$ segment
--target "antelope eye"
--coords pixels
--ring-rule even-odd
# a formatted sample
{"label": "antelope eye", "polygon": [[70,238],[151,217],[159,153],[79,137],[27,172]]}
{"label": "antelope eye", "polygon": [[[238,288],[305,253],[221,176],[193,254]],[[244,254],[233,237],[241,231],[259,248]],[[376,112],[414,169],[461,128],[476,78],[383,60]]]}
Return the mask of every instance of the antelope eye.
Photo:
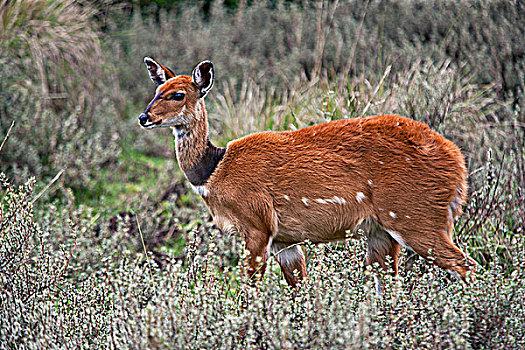
{"label": "antelope eye", "polygon": [[172,95],[169,99],[169,100],[182,101],[184,99],[185,95],[184,93],[176,93]]}

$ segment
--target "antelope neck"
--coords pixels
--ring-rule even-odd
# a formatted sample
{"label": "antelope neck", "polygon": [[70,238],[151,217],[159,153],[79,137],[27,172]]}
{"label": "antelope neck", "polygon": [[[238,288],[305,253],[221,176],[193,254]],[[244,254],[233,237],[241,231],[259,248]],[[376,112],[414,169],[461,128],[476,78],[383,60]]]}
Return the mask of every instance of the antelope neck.
{"label": "antelope neck", "polygon": [[222,159],[226,151],[226,147],[216,147],[209,139],[207,131],[207,121],[205,115],[203,119],[199,121],[197,127],[190,130],[185,130],[174,128],[174,132],[176,147],[177,158],[181,169],[190,183],[194,186],[200,186],[206,183],[215,170],[218,164]]}
{"label": "antelope neck", "polygon": [[218,164],[222,159],[225,153],[226,148],[222,147],[217,147],[207,140],[206,147],[199,160],[187,168],[183,169],[186,177],[191,184],[195,186],[199,186],[204,185],[215,170]]}

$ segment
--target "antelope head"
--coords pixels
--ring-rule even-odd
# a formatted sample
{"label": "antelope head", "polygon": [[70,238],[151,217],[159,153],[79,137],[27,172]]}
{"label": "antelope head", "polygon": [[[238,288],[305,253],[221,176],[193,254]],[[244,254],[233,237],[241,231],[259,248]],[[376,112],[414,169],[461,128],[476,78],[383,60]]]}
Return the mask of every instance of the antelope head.
{"label": "antelope head", "polygon": [[150,58],[146,57],[144,61],[148,70],[151,80],[157,85],[155,95],[144,111],[139,117],[139,125],[145,128],[170,127],[182,130],[190,130],[198,120],[202,114],[204,109],[201,101],[207,94],[212,87],[213,83],[214,73],[213,63],[209,61],[204,61],[200,63],[195,67],[191,76],[185,75],[177,75],[170,69]]}

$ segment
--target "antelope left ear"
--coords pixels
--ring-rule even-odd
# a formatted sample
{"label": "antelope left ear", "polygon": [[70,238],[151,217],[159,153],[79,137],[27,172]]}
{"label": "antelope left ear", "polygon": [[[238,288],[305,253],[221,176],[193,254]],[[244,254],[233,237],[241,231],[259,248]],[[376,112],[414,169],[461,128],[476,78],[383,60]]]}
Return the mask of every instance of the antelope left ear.
{"label": "antelope left ear", "polygon": [[174,72],[170,69],[166,67],[154,60],[149,57],[145,57],[144,62],[148,70],[149,75],[151,79],[157,86],[161,85],[167,81],[167,80],[176,76]]}
{"label": "antelope left ear", "polygon": [[214,75],[214,70],[212,62],[207,60],[198,64],[194,69],[192,75],[192,79],[197,85],[199,89],[200,93],[200,98],[205,97],[213,85]]}

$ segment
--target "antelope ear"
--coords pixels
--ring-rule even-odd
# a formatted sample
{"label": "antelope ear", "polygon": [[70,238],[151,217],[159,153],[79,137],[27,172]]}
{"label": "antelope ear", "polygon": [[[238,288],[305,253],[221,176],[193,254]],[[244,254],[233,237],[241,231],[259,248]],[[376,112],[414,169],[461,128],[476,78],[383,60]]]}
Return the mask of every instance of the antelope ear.
{"label": "antelope ear", "polygon": [[157,86],[161,85],[171,78],[175,77],[176,75],[172,70],[162,65],[149,57],[145,57],[144,62],[147,68],[151,79]]}
{"label": "antelope ear", "polygon": [[194,69],[192,75],[192,79],[197,85],[199,89],[200,93],[200,98],[205,97],[213,85],[214,75],[214,70],[212,62],[207,60],[198,64]]}

